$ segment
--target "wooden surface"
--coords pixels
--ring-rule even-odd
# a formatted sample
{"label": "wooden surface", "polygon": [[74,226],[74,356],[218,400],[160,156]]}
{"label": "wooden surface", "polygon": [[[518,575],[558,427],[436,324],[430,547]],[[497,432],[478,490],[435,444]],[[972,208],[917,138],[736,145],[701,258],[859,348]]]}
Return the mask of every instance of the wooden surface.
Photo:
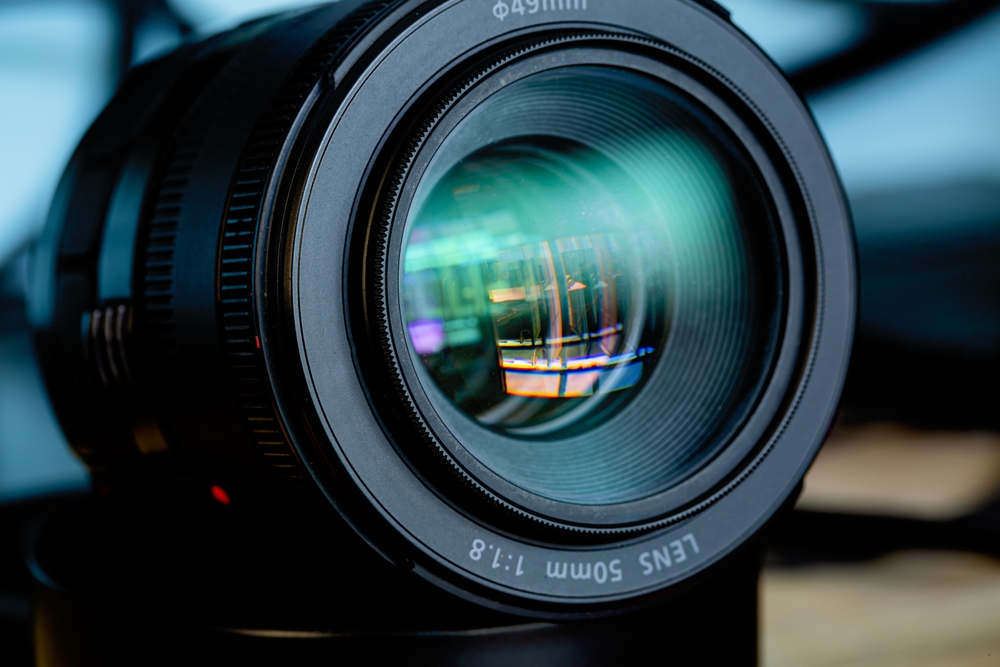
{"label": "wooden surface", "polygon": [[868,564],[765,571],[761,584],[762,662],[763,667],[972,667],[1000,665],[1000,564],[983,557],[965,554],[920,552],[893,555]]}
{"label": "wooden surface", "polygon": [[[959,667],[1000,666],[1000,562],[978,555],[941,552],[906,552],[865,563],[766,569],[761,580],[761,664],[765,667]],[[888,425],[836,430],[807,477],[800,507],[819,510],[941,519],[959,516],[975,509],[1000,490],[1000,438],[997,434],[921,432]]]}
{"label": "wooden surface", "polygon": [[804,490],[798,506],[804,509],[879,514],[930,519],[948,519],[967,513],[995,494],[1000,487],[1000,434],[977,432],[949,432],[921,431],[888,424],[877,424],[872,426],[836,429],[827,441],[805,479]]}

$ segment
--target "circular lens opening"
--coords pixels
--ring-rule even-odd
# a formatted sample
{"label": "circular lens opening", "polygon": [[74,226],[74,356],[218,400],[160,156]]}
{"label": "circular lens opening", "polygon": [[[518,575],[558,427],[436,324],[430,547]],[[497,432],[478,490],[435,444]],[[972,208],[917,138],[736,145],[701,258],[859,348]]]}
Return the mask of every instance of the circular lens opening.
{"label": "circular lens opening", "polygon": [[532,74],[501,88],[474,108],[447,135],[421,176],[407,214],[399,284],[408,343],[423,390],[459,445],[494,474],[525,491],[551,500],[584,505],[608,505],[638,500],[669,489],[694,474],[723,449],[748,414],[765,382],[780,326],[781,263],[771,207],[759,177],[729,131],[689,96],[661,81],[621,68],[581,64]]}
{"label": "circular lens opening", "polygon": [[655,230],[631,229],[652,203],[630,176],[603,154],[571,140],[534,136],[496,142],[465,157],[432,187],[409,233],[403,274],[405,307],[411,344],[438,389],[478,424],[515,437],[536,438],[579,432],[600,421],[635,394],[660,353],[670,321],[667,289],[671,263],[664,240]]}

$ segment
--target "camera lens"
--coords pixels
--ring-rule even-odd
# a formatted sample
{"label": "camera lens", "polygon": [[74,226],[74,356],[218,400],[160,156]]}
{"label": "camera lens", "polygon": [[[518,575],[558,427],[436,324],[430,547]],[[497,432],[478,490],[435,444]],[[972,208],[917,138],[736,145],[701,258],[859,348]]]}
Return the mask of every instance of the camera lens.
{"label": "camera lens", "polygon": [[[775,239],[771,212],[750,166],[721,126],[692,100],[664,84],[628,70],[577,65],[532,74],[490,95],[451,129],[421,177],[407,215],[400,287],[409,346],[424,391],[451,431],[477,460],[511,484],[551,500],[588,505],[623,503],[654,495],[689,477],[726,444],[756,398],[770,364],[781,312],[777,246],[751,243],[750,238]],[[656,416],[643,424],[640,415]]]}
{"label": "camera lens", "polygon": [[81,143],[63,178],[36,252],[30,314],[49,394],[68,438],[102,485],[122,493],[224,488],[229,507],[277,507],[376,561],[388,561],[480,604],[548,618],[569,618],[627,609],[657,597],[722,560],[755,533],[794,492],[833,419],[850,351],[856,299],[853,239],[837,176],[807,109],[771,62],[731,24],[717,5],[686,0],[377,0],[346,0],[252,22],[191,44],[133,70]]}

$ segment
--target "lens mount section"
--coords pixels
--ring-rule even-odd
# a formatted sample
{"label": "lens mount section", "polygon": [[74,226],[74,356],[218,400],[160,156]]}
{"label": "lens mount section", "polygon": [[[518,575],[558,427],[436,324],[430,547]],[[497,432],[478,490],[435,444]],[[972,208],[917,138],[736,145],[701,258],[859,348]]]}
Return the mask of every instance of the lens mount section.
{"label": "lens mount section", "polygon": [[549,619],[586,618],[646,605],[716,565],[749,540],[794,494],[833,421],[848,363],[855,321],[857,278],[851,225],[839,180],[807,107],[770,60],[709,0],[344,0],[262,19],[190,44],[133,70],[81,143],[63,177],[35,253],[29,315],[46,384],[67,438],[94,473],[95,484],[123,493],[208,494],[217,486],[232,503],[288,514],[355,556],[361,573],[400,567],[483,606]]}

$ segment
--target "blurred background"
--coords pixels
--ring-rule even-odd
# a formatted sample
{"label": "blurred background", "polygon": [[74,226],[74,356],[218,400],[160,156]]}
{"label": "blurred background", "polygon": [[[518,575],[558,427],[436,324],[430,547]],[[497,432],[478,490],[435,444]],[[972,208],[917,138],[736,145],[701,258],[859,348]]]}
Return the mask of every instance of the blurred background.
{"label": "blurred background", "polygon": [[[861,260],[863,309],[841,419],[807,479],[797,510],[770,531],[768,560],[761,583],[762,665],[1000,665],[1000,476],[1000,0],[721,0],[735,22],[763,47],[807,99],[837,164],[853,211]],[[315,3],[290,0],[0,0],[0,511],[10,516],[53,497],[87,490],[88,474],[66,445],[45,397],[24,322],[22,292],[32,243],[44,224],[48,203],[72,151],[129,66],[156,57],[182,43],[282,9]],[[31,661],[26,632],[31,617],[13,522],[0,518],[0,655]]]}

